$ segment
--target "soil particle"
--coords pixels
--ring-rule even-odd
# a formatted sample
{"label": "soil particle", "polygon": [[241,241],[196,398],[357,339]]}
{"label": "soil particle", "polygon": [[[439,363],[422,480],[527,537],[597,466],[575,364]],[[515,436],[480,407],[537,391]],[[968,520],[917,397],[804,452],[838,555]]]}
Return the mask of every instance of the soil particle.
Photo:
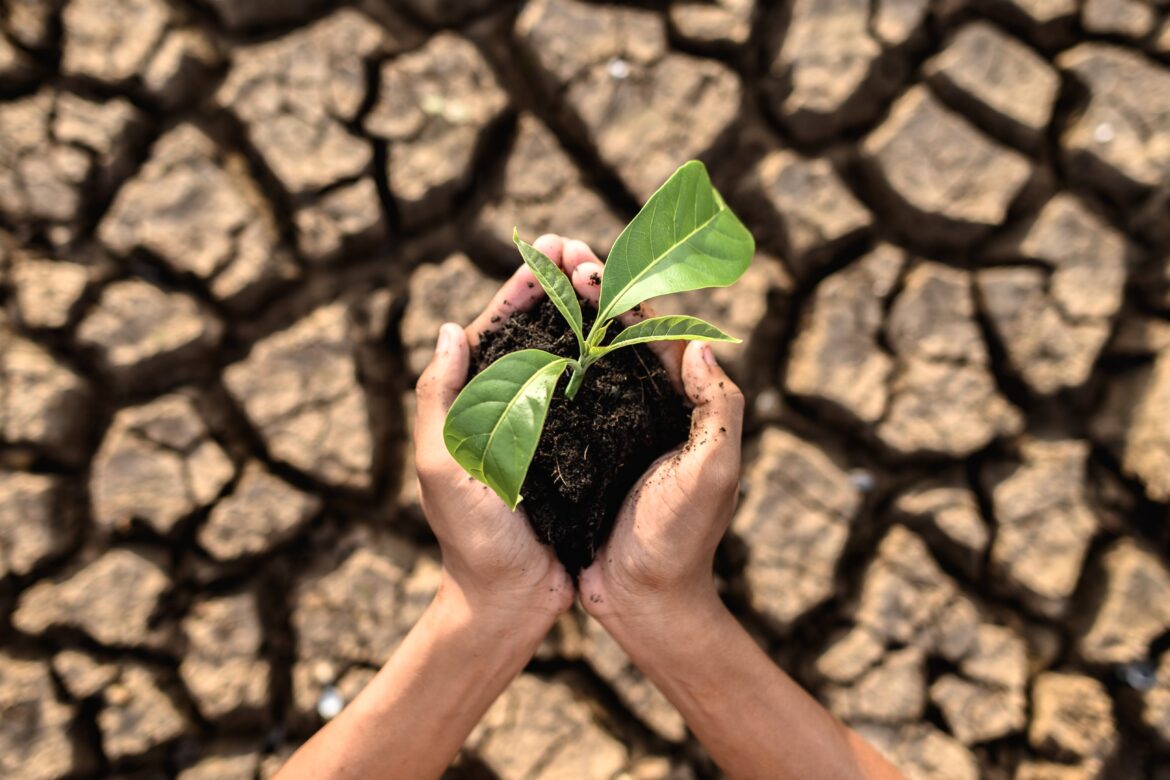
{"label": "soil particle", "polygon": [[[523,505],[539,540],[554,547],[568,570],[574,574],[589,563],[608,536],[621,503],[635,483],[655,459],[686,440],[690,427],[690,410],[672,387],[667,373],[653,353],[642,345],[616,351],[591,367],[576,398],[570,402],[562,395],[569,374],[562,378],[552,402],[545,429],[522,490]],[[505,354],[521,349],[536,348],[576,358],[576,339],[552,303],[545,299],[531,311],[513,314],[498,331],[484,333],[471,372],[477,373]],[[596,313],[588,306],[583,307],[587,329]]]}

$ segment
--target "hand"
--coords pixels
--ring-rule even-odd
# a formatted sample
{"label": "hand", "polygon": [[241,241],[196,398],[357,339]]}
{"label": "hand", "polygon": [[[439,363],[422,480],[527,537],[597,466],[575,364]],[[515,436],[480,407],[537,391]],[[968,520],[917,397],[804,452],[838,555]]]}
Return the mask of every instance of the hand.
{"label": "hand", "polygon": [[[713,562],[716,549],[731,520],[737,500],[744,397],[718,365],[707,343],[660,342],[651,345],[676,384],[694,405],[689,444],[658,459],[631,492],[620,509],[611,537],[599,552],[593,564],[583,570],[578,581],[583,607],[621,640],[627,629],[663,625],[698,611],[723,610],[714,587]],[[564,246],[562,269],[570,275],[579,294],[596,306],[603,267],[593,253],[582,242],[568,241]],[[653,315],[644,304],[639,312],[624,316],[625,325]]]}
{"label": "hand", "polygon": [[[459,597],[472,612],[503,620],[505,625],[532,625],[542,636],[572,603],[575,595],[572,580],[550,547],[539,544],[521,508],[513,513],[488,487],[470,477],[448,453],[441,434],[447,412],[467,379],[471,349],[478,345],[480,334],[496,329],[515,311],[527,309],[545,295],[527,266],[521,266],[498,292],[485,311],[465,329],[450,323],[442,325],[435,355],[417,383],[417,417],[414,432],[415,458],[421,507],[441,547],[444,573],[440,597]],[[555,236],[543,236],[534,244],[557,264],[561,263],[563,241]]]}
{"label": "hand", "polygon": [[[469,477],[447,452],[442,434],[446,413],[466,381],[471,350],[482,333],[497,327],[513,312],[533,305],[544,293],[526,266],[522,266],[498,293],[486,310],[466,329],[449,323],[442,326],[435,354],[417,383],[418,408],[414,430],[415,458],[421,505],[442,550],[443,574],[437,595],[382,669],[343,712],[309,740],[280,771],[281,779],[354,777],[440,777],[490,705],[525,666],[556,618],[573,604],[573,582],[551,549],[537,541],[522,511],[513,512],[485,486]],[[535,244],[559,265],[563,241],[545,236]]]}

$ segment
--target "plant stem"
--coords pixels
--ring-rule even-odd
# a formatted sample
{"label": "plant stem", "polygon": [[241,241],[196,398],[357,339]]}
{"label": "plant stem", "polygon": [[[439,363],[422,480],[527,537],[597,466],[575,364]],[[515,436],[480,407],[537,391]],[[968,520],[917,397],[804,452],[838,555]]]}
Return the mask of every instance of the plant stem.
{"label": "plant stem", "polygon": [[572,364],[572,373],[564,394],[568,400],[573,400],[582,385],[586,369],[579,362]]}

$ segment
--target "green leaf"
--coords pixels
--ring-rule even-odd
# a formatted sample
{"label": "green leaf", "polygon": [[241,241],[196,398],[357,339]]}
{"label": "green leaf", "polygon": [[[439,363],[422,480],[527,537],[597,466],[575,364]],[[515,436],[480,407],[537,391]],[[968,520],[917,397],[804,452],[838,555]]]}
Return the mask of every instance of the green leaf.
{"label": "green leaf", "polygon": [[741,343],[740,339],[733,337],[704,321],[693,317],[678,315],[670,315],[646,319],[627,328],[617,335],[610,344],[600,349],[600,354],[605,355],[619,348],[647,342],[675,340],[692,340],[718,342]]}
{"label": "green leaf", "polygon": [[596,326],[591,330],[587,346],[587,352],[595,351],[597,347],[604,339],[613,323],[611,319],[600,326]]}
{"label": "green leaf", "polygon": [[525,350],[505,355],[473,378],[463,389],[448,412],[444,427],[444,440],[451,455],[470,475],[488,485],[513,511],[522,499],[519,492],[538,444],[557,381],[571,361],[541,350]]}
{"label": "green leaf", "polygon": [[699,161],[690,161],[678,169],[650,199],[617,239],[607,259],[600,297],[598,323],[615,317],[654,296],[703,288],[728,286],[738,280],[750,264],[755,248],[753,236],[729,208],[712,185],[705,166]]}
{"label": "green leaf", "polygon": [[515,227],[513,239],[524,261],[532,271],[549,298],[565,318],[578,340],[579,347],[584,351],[585,339],[583,329],[582,313],[576,292],[571,281],[547,256],[531,245],[521,240]]}

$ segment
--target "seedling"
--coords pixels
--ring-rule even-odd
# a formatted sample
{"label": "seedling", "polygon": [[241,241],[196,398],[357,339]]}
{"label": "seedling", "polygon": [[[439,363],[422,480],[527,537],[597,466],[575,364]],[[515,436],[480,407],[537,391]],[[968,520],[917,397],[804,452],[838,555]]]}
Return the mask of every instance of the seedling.
{"label": "seedling", "polygon": [[575,360],[533,348],[512,353],[495,361],[471,380],[453,403],[445,422],[444,439],[450,454],[471,476],[489,486],[512,510],[522,501],[520,490],[538,445],[557,382],[567,369],[571,373],[564,392],[567,399],[575,398],[590,366],[615,350],[641,343],[670,340],[695,340],[740,343],[738,339],[697,318],[686,316],[662,316],[645,319],[624,329],[607,344],[602,344],[614,320],[651,297],[705,288],[730,286],[744,274],[754,254],[754,239],[713,186],[702,162],[690,161],[678,169],[648,201],[615,242],[607,260],[598,303],[598,313],[588,335],[584,331],[580,302],[570,280],[549,258],[514,233],[514,240],[524,261],[576,336],[580,353]]}

